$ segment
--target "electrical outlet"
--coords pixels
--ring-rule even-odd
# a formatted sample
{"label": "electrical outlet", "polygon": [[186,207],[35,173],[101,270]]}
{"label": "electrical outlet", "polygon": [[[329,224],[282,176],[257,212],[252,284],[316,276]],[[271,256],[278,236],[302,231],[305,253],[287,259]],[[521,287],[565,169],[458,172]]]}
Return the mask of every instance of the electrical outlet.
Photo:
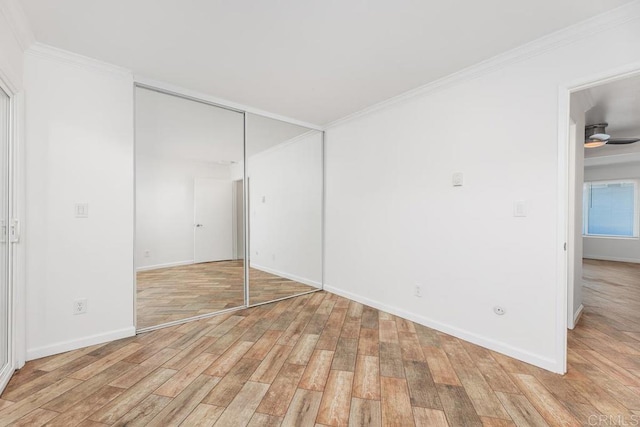
{"label": "electrical outlet", "polygon": [[144,253],[144,257],[146,258],[150,257],[150,252],[149,250],[145,250]]}
{"label": "electrical outlet", "polygon": [[87,301],[86,297],[81,299],[76,299],[73,304],[73,314],[76,315],[81,314],[85,314],[87,311]]}
{"label": "electrical outlet", "polygon": [[422,290],[420,285],[416,285],[415,287],[414,294],[416,297],[422,297]]}

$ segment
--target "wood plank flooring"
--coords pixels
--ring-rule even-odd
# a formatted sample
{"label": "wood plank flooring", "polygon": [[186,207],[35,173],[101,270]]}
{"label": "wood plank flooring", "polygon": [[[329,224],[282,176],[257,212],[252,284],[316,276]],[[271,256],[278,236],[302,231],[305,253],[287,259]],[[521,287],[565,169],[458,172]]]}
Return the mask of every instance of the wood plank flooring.
{"label": "wood plank flooring", "polygon": [[[242,260],[194,264],[137,272],[137,325],[139,329],[241,306],[244,304],[244,264]],[[250,279],[250,304],[257,304],[311,291],[314,287],[251,268],[249,273]]]}
{"label": "wood plank flooring", "polygon": [[152,332],[134,337],[29,362],[12,380],[0,398],[0,425],[121,426],[215,425],[220,426],[447,426],[519,426],[638,425],[640,409],[640,265],[585,261],[585,312],[579,326],[569,333],[569,372],[560,376],[324,291]]}

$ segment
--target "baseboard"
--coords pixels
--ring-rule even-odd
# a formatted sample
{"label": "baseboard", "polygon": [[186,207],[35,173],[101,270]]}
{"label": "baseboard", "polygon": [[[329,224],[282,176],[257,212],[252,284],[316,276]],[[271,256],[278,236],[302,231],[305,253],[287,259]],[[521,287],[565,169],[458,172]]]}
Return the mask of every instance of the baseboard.
{"label": "baseboard", "polygon": [[266,267],[259,265],[260,264],[251,263],[250,267],[259,270],[285,278],[291,280],[311,286],[318,288],[322,288],[322,283],[317,281],[312,280],[302,277],[291,274]]}
{"label": "baseboard", "polygon": [[574,315],[573,322],[573,326],[569,329],[574,329],[577,325],[583,313],[584,309],[584,305],[582,304],[580,304]]}
{"label": "baseboard", "polygon": [[613,257],[596,255],[590,255],[584,254],[583,259],[599,260],[608,261],[622,262],[631,263],[640,263],[640,259],[632,258]]}
{"label": "baseboard", "polygon": [[27,361],[61,353],[93,345],[100,344],[127,337],[135,336],[136,333],[135,326],[129,327],[100,334],[91,335],[86,337],[57,343],[32,349],[28,349],[26,356]]}
{"label": "baseboard", "polygon": [[324,284],[324,290],[398,316],[414,322],[478,345],[530,364],[534,365],[552,372],[563,374],[564,370],[558,361],[540,356],[511,346],[507,344],[439,322],[429,318],[395,307],[337,288]]}
{"label": "baseboard", "polygon": [[137,272],[143,271],[147,271],[165,268],[180,266],[189,265],[194,264],[194,260],[187,260],[185,261],[181,261],[154,265],[138,267],[136,269]]}

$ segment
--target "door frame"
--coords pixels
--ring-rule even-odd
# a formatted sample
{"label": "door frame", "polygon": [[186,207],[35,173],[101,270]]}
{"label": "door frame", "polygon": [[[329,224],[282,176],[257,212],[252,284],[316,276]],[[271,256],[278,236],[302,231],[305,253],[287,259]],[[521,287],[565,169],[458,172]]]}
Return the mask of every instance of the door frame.
{"label": "door frame", "polygon": [[557,219],[557,266],[556,331],[556,355],[557,365],[555,372],[563,374],[567,372],[567,356],[568,346],[567,342],[568,318],[568,296],[574,294],[574,283],[569,281],[568,267],[570,257],[574,257],[574,248],[567,244],[575,237],[575,215],[571,215],[569,192],[575,190],[569,186],[575,182],[576,165],[569,162],[575,162],[575,155],[578,144],[570,144],[570,129],[571,123],[570,98],[572,93],[619,80],[640,75],[640,61],[585,76],[559,85],[558,90],[558,183],[557,202],[558,206]]}
{"label": "door frame", "polygon": [[23,120],[23,93],[17,91],[5,74],[0,69],[0,88],[9,96],[9,128],[6,152],[6,190],[7,206],[6,211],[7,217],[6,232],[7,253],[5,278],[7,282],[7,326],[8,332],[7,341],[7,364],[5,369],[0,372],[0,392],[4,389],[15,371],[25,365],[26,355],[26,344],[24,311],[24,246],[18,244],[20,240],[20,230],[18,216],[23,200],[24,179],[21,175],[25,169],[21,167],[24,157],[21,141],[23,135],[21,131]]}

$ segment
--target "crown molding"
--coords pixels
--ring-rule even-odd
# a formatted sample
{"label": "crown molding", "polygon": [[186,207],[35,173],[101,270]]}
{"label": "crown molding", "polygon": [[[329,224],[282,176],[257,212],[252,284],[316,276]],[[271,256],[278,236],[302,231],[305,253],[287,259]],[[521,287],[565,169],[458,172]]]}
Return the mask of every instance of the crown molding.
{"label": "crown molding", "polygon": [[23,51],[27,50],[35,41],[35,38],[23,9],[16,0],[0,0],[0,13],[5,16],[14,37]]}
{"label": "crown molding", "polygon": [[361,110],[326,124],[325,129],[332,128],[338,126],[396,104],[404,102],[416,97],[454,86],[465,81],[485,75],[502,68],[531,58],[623,24],[640,18],[640,0],[636,0],[624,5],[544,36],[441,78],[383,101],[374,104]]}
{"label": "crown molding", "polygon": [[102,61],[44,44],[36,42],[29,48],[25,51],[25,55],[29,55],[56,61],[81,68],[88,69],[114,75],[117,75],[131,78],[133,74],[131,70]]}

